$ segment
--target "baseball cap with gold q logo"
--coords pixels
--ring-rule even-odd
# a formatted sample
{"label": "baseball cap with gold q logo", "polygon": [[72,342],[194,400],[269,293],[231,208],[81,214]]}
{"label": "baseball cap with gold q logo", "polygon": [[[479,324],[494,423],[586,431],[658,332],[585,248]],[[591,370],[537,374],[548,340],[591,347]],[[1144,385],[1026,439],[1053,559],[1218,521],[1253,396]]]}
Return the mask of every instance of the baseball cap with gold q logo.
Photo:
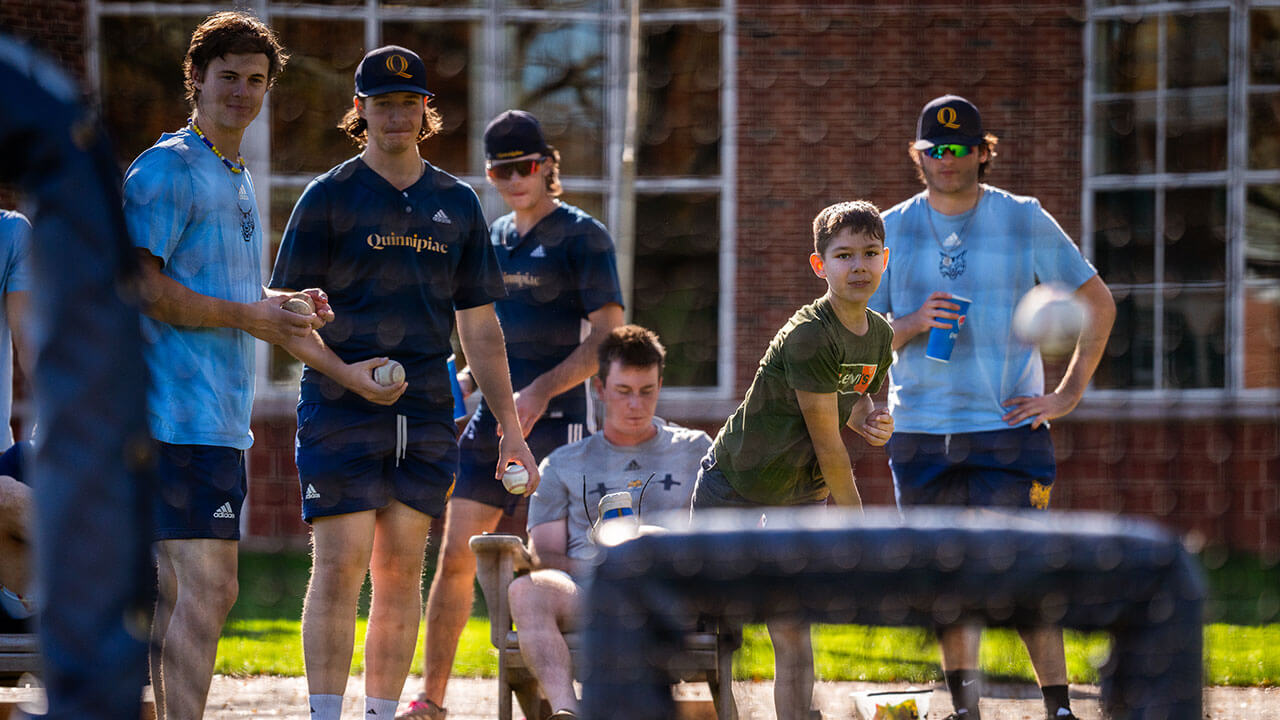
{"label": "baseball cap with gold q logo", "polygon": [[367,97],[396,92],[410,92],[431,97],[435,94],[426,89],[426,72],[424,63],[416,53],[403,47],[395,45],[389,45],[372,50],[365,55],[355,72],[355,94],[360,97]]}
{"label": "baseball cap with gold q logo", "polygon": [[924,150],[937,145],[956,144],[971,147],[983,144],[984,131],[980,114],[977,107],[963,97],[948,94],[931,100],[924,106],[918,119],[917,136],[914,146],[919,150]]}

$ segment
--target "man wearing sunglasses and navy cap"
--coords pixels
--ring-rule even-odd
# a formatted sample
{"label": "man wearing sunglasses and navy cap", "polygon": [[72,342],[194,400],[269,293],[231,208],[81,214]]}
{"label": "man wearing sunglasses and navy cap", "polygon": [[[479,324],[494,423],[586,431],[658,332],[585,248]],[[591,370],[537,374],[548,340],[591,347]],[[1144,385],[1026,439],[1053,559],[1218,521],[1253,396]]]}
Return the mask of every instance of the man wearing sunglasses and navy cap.
{"label": "man wearing sunglasses and navy cap", "polygon": [[[487,177],[512,211],[494,221],[489,232],[505,281],[508,296],[496,303],[503,330],[520,421],[532,452],[539,458],[596,430],[585,385],[597,373],[597,347],[624,318],[614,244],[606,229],[584,211],[560,200],[559,152],[547,142],[538,119],[528,112],[508,109],[490,122],[484,134]],[[428,601],[424,654],[424,691],[405,718],[438,718],[430,713],[442,702],[461,631],[470,613],[476,562],[468,544],[470,536],[495,529],[503,513],[513,514],[532,486],[522,495],[509,494],[487,469],[493,465],[498,441],[497,430],[486,395],[460,437],[459,481],[447,511],[446,531]],[[464,392],[472,391],[467,368],[458,377]]]}
{"label": "man wearing sunglasses and navy cap", "polygon": [[[1115,305],[1108,287],[1057,223],[1034,197],[1019,196],[983,183],[996,153],[997,136],[985,130],[978,107],[960,96],[945,95],[927,102],[919,117],[915,141],[908,148],[925,190],[885,212],[886,243],[894,249],[880,286],[868,306],[892,319],[896,357],[890,376],[889,408],[898,426],[887,446],[899,507],[937,505],[1047,509],[1056,469],[1048,422],[1074,410],[1100,360],[1114,320]],[[1086,310],[1086,322],[1064,377],[1053,391],[1046,394],[1040,349],[1016,339],[1010,327],[1017,302],[1039,282],[1069,286]],[[980,627],[960,625],[938,628],[943,668],[955,710],[950,720],[978,720],[981,679],[978,663]],[[1042,690],[1048,719],[1071,720],[1061,629],[1044,626],[1020,629]],[[925,355],[929,331],[961,321],[950,360],[944,363]],[[963,317],[953,297],[971,300]]]}
{"label": "man wearing sunglasses and navy cap", "polygon": [[[301,382],[296,450],[304,519],[312,525],[314,562],[303,613],[303,639],[312,720],[338,720],[351,663],[358,598],[367,569],[371,570],[373,597],[366,637],[366,717],[394,718],[416,643],[421,611],[421,576],[425,544],[432,519],[442,516],[456,477],[457,447],[448,365],[455,326],[497,423],[505,431],[483,472],[493,481],[511,460],[528,467],[530,492],[538,485],[537,467],[520,430],[495,302],[506,294],[478,197],[470,186],[422,159],[418,144],[441,129],[441,116],[429,103],[425,65],[416,53],[395,45],[371,50],[356,68],[354,100],[339,126],[363,151],[312,181],[302,193],[289,220],[271,280],[272,288],[325,287],[338,319],[319,333],[325,348],[308,359]],[[373,372],[391,361],[403,365],[403,379],[382,385]]]}

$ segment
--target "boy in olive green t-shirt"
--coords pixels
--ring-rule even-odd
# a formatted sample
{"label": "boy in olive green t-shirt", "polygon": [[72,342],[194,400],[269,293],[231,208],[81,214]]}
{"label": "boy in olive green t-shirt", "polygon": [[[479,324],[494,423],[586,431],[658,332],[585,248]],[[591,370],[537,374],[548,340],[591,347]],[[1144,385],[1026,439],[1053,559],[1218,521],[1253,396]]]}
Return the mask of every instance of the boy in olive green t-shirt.
{"label": "boy in olive green t-shirt", "polygon": [[[829,497],[838,506],[862,507],[840,427],[847,425],[873,446],[884,446],[893,432],[893,419],[886,410],[876,410],[870,395],[879,390],[892,362],[892,329],[884,317],[866,307],[879,284],[888,260],[883,223],[876,207],[865,200],[835,204],[823,210],[813,221],[814,251],[809,258],[814,274],[827,281],[827,293],[795,313],[772,340],[741,405],[722,427],[702,465],[693,497],[694,523],[698,510],[719,507],[760,507],[825,503]],[[804,720],[809,717],[813,683],[813,663],[808,624],[779,619],[767,623],[775,651],[775,703],[779,720]]]}

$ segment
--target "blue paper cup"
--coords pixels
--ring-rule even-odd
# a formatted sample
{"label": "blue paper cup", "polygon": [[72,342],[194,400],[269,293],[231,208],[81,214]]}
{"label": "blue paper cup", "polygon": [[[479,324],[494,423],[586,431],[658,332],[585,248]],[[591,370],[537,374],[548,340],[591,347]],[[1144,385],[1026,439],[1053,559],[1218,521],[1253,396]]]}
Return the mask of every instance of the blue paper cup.
{"label": "blue paper cup", "polygon": [[451,355],[447,361],[448,372],[453,400],[453,410],[455,422],[467,418],[467,411],[461,388],[457,379],[457,373],[455,356]]}
{"label": "blue paper cup", "polygon": [[943,322],[949,323],[949,328],[931,328],[925,353],[926,358],[945,363],[949,362],[957,339],[960,328],[964,321],[971,303],[970,299],[953,296],[947,300],[959,306],[960,319],[944,319]]}

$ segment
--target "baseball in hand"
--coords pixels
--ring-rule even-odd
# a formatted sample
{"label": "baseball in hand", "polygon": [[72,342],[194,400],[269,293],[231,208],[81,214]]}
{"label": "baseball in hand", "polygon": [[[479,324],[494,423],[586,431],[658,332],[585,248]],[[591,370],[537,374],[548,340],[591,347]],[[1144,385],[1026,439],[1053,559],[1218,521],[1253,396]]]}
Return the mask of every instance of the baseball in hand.
{"label": "baseball in hand", "polygon": [[385,364],[374,368],[373,373],[374,380],[379,384],[383,386],[390,386],[397,385],[405,380],[405,372],[403,367],[398,361],[390,360]]}
{"label": "baseball in hand", "polygon": [[300,315],[309,315],[315,313],[315,304],[311,297],[303,293],[299,293],[292,296],[282,304],[282,308]]}
{"label": "baseball in hand", "polygon": [[507,466],[502,478],[503,483],[508,492],[512,494],[523,494],[527,488],[528,478],[528,473],[524,466],[516,462],[511,462]]}

